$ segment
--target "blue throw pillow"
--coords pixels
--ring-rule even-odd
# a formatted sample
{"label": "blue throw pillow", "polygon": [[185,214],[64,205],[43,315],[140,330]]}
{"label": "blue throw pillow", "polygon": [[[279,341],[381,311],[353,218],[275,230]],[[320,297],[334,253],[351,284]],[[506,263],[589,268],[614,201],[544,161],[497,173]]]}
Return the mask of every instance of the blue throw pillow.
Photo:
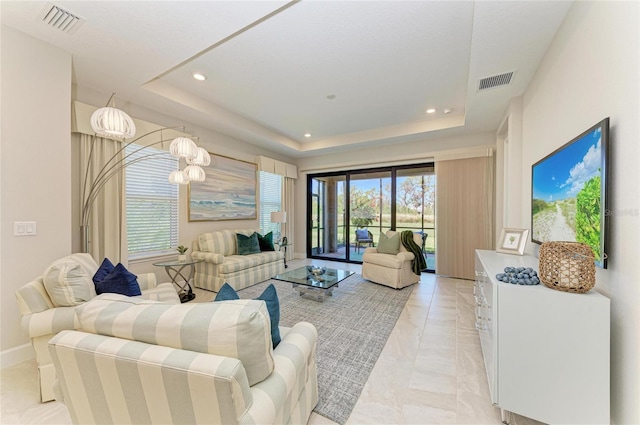
{"label": "blue throw pillow", "polygon": [[225,283],[220,289],[217,294],[214,300],[214,302],[240,299],[240,298],[235,290],[227,283]]}
{"label": "blue throw pillow", "polygon": [[246,236],[242,234],[236,233],[237,240],[238,252],[239,255],[247,255],[260,253],[260,246],[258,238],[257,233],[254,232],[251,236]]}
{"label": "blue throw pillow", "polygon": [[261,252],[270,251],[275,251],[275,249],[273,241],[273,232],[269,232],[263,236],[261,234],[257,233],[256,232],[259,242],[260,250]]}
{"label": "blue throw pillow", "polygon": [[[256,300],[260,300],[265,301],[270,317],[272,345],[274,349],[281,341],[281,337],[279,331],[280,310],[279,301],[276,290],[273,284],[270,284]],[[237,293],[229,284],[225,283],[220,289],[215,298],[214,302],[240,299]]]}
{"label": "blue throw pillow", "polygon": [[104,279],[114,268],[114,266],[111,261],[107,258],[105,258],[100,266],[94,275],[92,279],[94,284],[96,284]]}
{"label": "blue throw pillow", "polygon": [[115,293],[130,296],[134,296],[141,295],[140,287],[137,281],[137,276],[129,271],[119,262],[110,273],[101,281],[95,284],[96,292],[98,295],[104,293]]}
{"label": "blue throw pillow", "polygon": [[369,235],[368,230],[364,229],[362,230],[356,230],[356,238],[361,240],[364,239],[369,239]]}

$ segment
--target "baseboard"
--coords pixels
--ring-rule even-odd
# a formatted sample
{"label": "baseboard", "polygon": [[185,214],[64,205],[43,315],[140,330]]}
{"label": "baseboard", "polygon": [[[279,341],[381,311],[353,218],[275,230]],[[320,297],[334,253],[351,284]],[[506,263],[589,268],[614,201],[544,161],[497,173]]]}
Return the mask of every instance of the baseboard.
{"label": "baseboard", "polygon": [[22,345],[5,350],[0,353],[0,367],[4,369],[4,368],[11,367],[28,360],[35,358],[35,352],[30,342]]}

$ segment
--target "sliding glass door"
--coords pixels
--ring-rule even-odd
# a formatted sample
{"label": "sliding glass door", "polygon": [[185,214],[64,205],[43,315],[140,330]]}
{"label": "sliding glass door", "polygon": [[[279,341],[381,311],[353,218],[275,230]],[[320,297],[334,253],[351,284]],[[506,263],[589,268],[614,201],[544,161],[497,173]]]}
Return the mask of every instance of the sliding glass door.
{"label": "sliding glass door", "polygon": [[307,255],[312,258],[319,258],[361,263],[363,252],[367,247],[376,245],[381,233],[391,229],[399,231],[408,230],[423,235],[423,249],[429,270],[435,270],[435,245],[436,229],[434,217],[435,181],[432,164],[381,168],[366,170],[356,170],[312,175],[308,176],[308,225]]}
{"label": "sliding glass door", "polygon": [[308,245],[312,256],[317,256],[326,258],[346,260],[345,242],[346,234],[345,208],[346,182],[345,175],[312,178],[310,186],[310,215],[309,220],[310,228]]}
{"label": "sliding glass door", "polygon": [[349,260],[356,262],[361,262],[364,249],[369,246],[374,246],[378,240],[381,232],[385,232],[391,228],[391,171],[383,171],[381,172],[355,172],[349,174],[349,209],[350,225],[348,250]]}
{"label": "sliding glass door", "polygon": [[406,168],[397,170],[396,177],[395,230],[399,231],[408,230],[422,234],[422,246],[427,262],[427,268],[435,271],[435,242],[436,238],[435,225],[435,176],[432,166],[420,168]]}

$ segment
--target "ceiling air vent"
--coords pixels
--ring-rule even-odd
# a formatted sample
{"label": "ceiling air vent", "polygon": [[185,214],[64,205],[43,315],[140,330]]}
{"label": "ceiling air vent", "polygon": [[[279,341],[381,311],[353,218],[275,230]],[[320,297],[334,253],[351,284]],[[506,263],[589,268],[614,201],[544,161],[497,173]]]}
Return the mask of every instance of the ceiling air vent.
{"label": "ceiling air vent", "polygon": [[85,21],[83,18],[60,7],[49,3],[43,10],[42,15],[42,20],[46,25],[70,35],[74,33]]}
{"label": "ceiling air vent", "polygon": [[478,91],[482,91],[503,86],[509,85],[514,75],[515,71],[509,72],[484,78],[480,79],[478,86]]}

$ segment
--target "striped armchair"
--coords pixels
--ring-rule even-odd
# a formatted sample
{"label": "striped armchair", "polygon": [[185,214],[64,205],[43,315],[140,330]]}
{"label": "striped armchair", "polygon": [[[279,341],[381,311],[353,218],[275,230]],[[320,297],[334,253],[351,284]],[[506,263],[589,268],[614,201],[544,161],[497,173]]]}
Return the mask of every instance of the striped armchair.
{"label": "striped armchair", "polygon": [[285,271],[284,253],[279,251],[264,251],[259,253],[247,255],[238,255],[236,234],[251,235],[258,230],[252,229],[238,229],[234,230],[223,230],[200,234],[192,244],[192,259],[201,259],[205,261],[195,264],[194,285],[199,288],[211,291],[218,292],[224,283],[231,285],[234,289],[238,290],[269,279]]}
{"label": "striped armchair", "polygon": [[289,329],[281,327],[282,341],[272,349],[269,314],[263,301],[241,300],[194,304],[166,305],[151,301],[127,299],[120,296],[103,294],[78,308],[80,330],[61,332],[49,342],[49,349],[58,374],[60,387],[58,398],[68,406],[73,423],[135,424],[139,423],[160,424],[306,424],[317,402],[318,396],[315,356],[317,335],[315,327],[303,321]]}
{"label": "striped armchair", "polygon": [[[60,331],[77,329],[79,325],[74,306],[81,303],[77,299],[72,301],[69,306],[57,306],[49,295],[45,287],[43,275],[20,288],[16,292],[16,297],[22,317],[21,325],[24,333],[29,336],[36,355],[40,388],[40,396],[42,402],[54,400],[53,388],[55,377],[55,371],[47,347],[47,342]],[[155,273],[137,275],[142,294],[141,298],[146,298],[168,303],[180,303],[179,298],[172,283],[165,283],[156,285]],[[99,267],[89,254],[77,253],[56,261],[54,264],[64,262],[77,264],[90,279]],[[96,296],[93,283],[89,280],[86,292],[83,297],[90,299]]]}

